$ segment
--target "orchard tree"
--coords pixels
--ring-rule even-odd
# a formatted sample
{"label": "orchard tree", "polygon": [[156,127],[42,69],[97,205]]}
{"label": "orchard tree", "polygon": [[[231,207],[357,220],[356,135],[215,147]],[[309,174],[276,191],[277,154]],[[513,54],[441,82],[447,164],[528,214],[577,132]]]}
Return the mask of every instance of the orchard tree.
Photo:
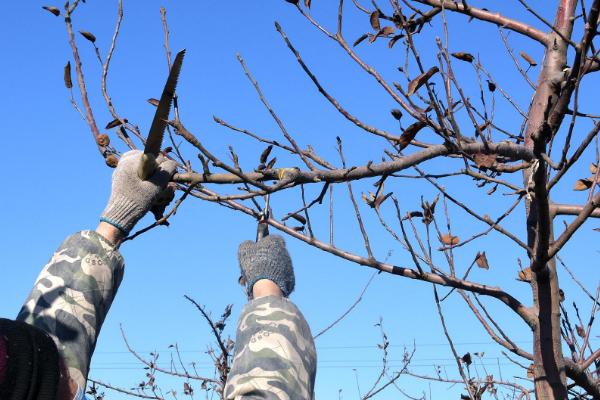
{"label": "orchard tree", "polygon": [[[352,65],[372,79],[395,106],[389,111],[398,122],[396,130],[382,129],[365,122],[371,117],[350,111],[333,94],[336,89],[321,81],[279,22],[274,27],[298,64],[297,74],[306,74],[313,87],[348,123],[361,129],[376,145],[369,148],[371,161],[355,165],[340,136],[323,134],[321,142],[308,145],[301,134],[292,134],[239,54],[239,63],[280,133],[265,136],[215,117],[216,124],[264,145],[264,150],[253,157],[236,152],[236,142],[211,150],[186,122],[185,100],[175,101],[163,152],[180,164],[173,180],[181,194],[170,210],[150,226],[128,237],[132,239],[151,228],[165,224],[184,201],[213,202],[256,219],[261,215],[264,197],[270,195],[272,211],[267,221],[271,227],[320,250],[398,279],[412,279],[415,286],[427,284],[433,288],[433,299],[456,362],[457,381],[464,385],[463,398],[495,397],[507,387],[515,398],[529,398],[532,392],[539,399],[600,398],[600,349],[593,348],[593,321],[598,308],[598,266],[588,264],[589,274],[581,283],[559,256],[574,238],[589,243],[588,261],[596,255],[595,233],[586,221],[600,216],[598,132],[600,113],[594,96],[580,96],[581,92],[599,84],[593,75],[600,69],[598,30],[600,0],[553,0],[553,21],[524,0],[515,0],[515,14],[522,19],[494,11],[495,2],[446,0],[338,1],[337,12],[325,21],[316,20],[311,11],[326,2],[288,0],[309,28],[321,32],[322,40],[334,42]],[[145,134],[134,121],[126,119],[127,110],[117,110],[107,90],[108,71],[119,35],[123,15],[122,2],[111,43],[101,51],[92,32],[74,32],[73,17],[85,6],[76,0],[61,9],[48,6],[47,10],[64,18],[73,59],[65,66],[64,79],[74,106],[87,123],[100,153],[110,167],[115,167],[122,151],[143,147]],[[491,338],[523,367],[523,380],[505,381],[491,376],[476,378],[468,372],[473,355],[456,352],[441,304],[447,296],[458,296]],[[92,111],[103,105],[90,103],[81,57],[95,63],[90,43],[102,68],[99,86],[112,119],[102,132]],[[488,254],[493,251],[510,252],[518,262],[495,267],[515,277],[514,287],[471,278],[475,269],[489,270]],[[481,36],[495,30],[500,34],[492,38],[506,47],[494,60],[485,59],[468,43],[449,40],[455,30]],[[375,220],[411,263],[396,266],[372,247],[372,223],[366,219]],[[512,339],[504,318],[488,309],[494,301],[509,310],[531,333],[532,347],[525,348]],[[355,224],[365,246],[348,249],[336,244],[335,226]],[[215,331],[222,354],[216,358],[223,368],[220,379],[203,381],[218,391],[226,377],[229,350]],[[397,70],[391,80],[363,55],[386,51],[385,59]],[[403,200],[403,193],[420,190],[426,184],[438,194],[411,204]],[[363,398],[373,397],[398,377],[387,374],[385,364],[381,377]],[[521,81],[503,81],[495,75],[498,63],[517,72]],[[558,273],[564,279],[573,279],[582,293],[563,293]],[[165,9],[161,10],[167,62],[172,63]],[[480,248],[484,237],[496,237],[503,249]],[[347,13],[362,14],[363,26],[346,26]],[[337,158],[320,156],[320,146],[337,146]],[[510,45],[513,38],[519,47],[537,48],[542,59]],[[273,195],[284,191],[297,200],[277,203]],[[344,200],[352,204],[348,216],[336,211]],[[525,297],[515,287],[528,284],[531,294]],[[454,383],[445,376],[421,377]],[[584,304],[570,306],[576,295]],[[523,93],[531,98],[529,104],[522,104]],[[484,203],[491,216],[479,210]],[[577,171],[577,180],[567,173]],[[411,373],[407,364],[402,373]]]}

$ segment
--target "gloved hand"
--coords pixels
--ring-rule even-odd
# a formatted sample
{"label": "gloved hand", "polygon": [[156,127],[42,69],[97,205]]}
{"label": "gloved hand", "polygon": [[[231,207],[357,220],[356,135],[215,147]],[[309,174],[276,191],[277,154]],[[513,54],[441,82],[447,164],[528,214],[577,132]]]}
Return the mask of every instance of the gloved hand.
{"label": "gloved hand", "polygon": [[292,264],[290,256],[286,248],[284,239],[280,236],[276,235],[269,235],[258,241],[259,242],[245,241],[239,246],[238,257],[240,265],[242,277],[245,281],[248,299],[252,299],[252,287],[259,279],[267,279],[272,281],[280,287],[284,297],[288,297],[290,293],[294,290],[295,282],[295,278]]}
{"label": "gloved hand", "polygon": [[136,223],[152,208],[158,198],[169,197],[168,191],[173,192],[173,188],[167,185],[176,170],[176,162],[168,159],[161,155],[156,159],[158,167],[152,176],[146,181],[142,181],[138,176],[138,169],[142,152],[137,149],[126,153],[121,157],[112,178],[112,192],[106,208],[102,214],[100,219],[120,229],[124,234],[128,234]]}

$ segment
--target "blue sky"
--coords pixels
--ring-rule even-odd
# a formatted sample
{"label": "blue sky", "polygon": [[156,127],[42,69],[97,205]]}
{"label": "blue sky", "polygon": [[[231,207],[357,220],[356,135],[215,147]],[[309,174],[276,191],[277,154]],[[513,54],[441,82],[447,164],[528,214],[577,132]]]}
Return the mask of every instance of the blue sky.
{"label": "blue sky", "polygon": [[[398,133],[397,123],[388,113],[395,103],[332,42],[318,33],[285,1],[124,1],[124,22],[107,83],[117,111],[147,132],[154,110],[145,99],[159,96],[167,72],[159,10],[162,4],[168,9],[172,50],[188,49],[178,88],[183,123],[213,151],[225,159],[228,145],[234,145],[247,169],[253,167],[263,146],[214,124],[212,115],[277,140],[284,140],[246,78],[234,55],[240,52],[272,105],[301,146],[312,145],[318,153],[339,166],[334,137],[342,136],[349,164],[357,165],[380,159],[385,143],[357,129],[343,118],[318,94],[272,25],[277,19],[325,87],[353,113],[373,125]],[[71,57],[63,21],[42,10],[43,1],[4,3],[1,47],[4,58],[0,73],[4,147],[1,242],[0,316],[14,317],[39,271],[62,240],[75,231],[94,228],[108,197],[111,172],[98,154],[87,127],[72,107],[62,81],[63,67]],[[190,295],[218,316],[227,303],[234,303],[234,320],[245,302],[238,284],[237,247],[241,241],[255,237],[255,221],[216,205],[192,200],[183,204],[168,228],[158,228],[121,247],[127,266],[125,278],[101,334],[89,376],[129,388],[144,378],[141,366],[127,351],[118,328],[122,324],[132,345],[143,353],[156,350],[168,365],[168,345],[177,342],[187,362],[196,361],[207,369],[206,345],[211,341],[207,325],[182,295]],[[433,365],[443,365],[451,376],[457,376],[455,365],[443,335],[432,298],[432,285],[377,274],[359,306],[345,319],[317,341],[319,368],[316,390],[317,398],[336,398],[339,388],[344,399],[357,399],[357,383],[363,393],[376,378],[380,365],[380,332],[374,325],[382,318],[391,344],[390,365],[399,366],[404,346],[417,346],[412,365],[415,372],[433,374]],[[297,291],[291,297],[300,306],[315,333],[331,323],[353,303],[374,271],[318,251],[293,239],[287,239],[296,270]],[[450,30],[450,50],[476,53],[498,81],[525,110],[532,94],[506,54],[496,29],[473,21]],[[472,279],[502,286],[530,305],[529,287],[516,281],[518,252],[510,242],[494,234],[455,254],[463,271],[479,250],[487,250],[491,271],[474,271]],[[455,295],[443,303],[459,353],[486,352],[482,368],[509,378],[517,373]],[[94,32],[102,55],[108,50],[118,2],[90,0],[76,11],[74,29]],[[339,184],[336,189],[335,224],[336,245],[363,255],[364,250],[345,188]],[[360,204],[377,258],[410,267],[411,258],[388,237],[369,208]],[[589,278],[589,290],[593,290],[599,276],[588,264],[598,253],[591,245],[590,225],[563,253],[570,267]],[[98,125],[102,127],[111,119],[99,92],[100,70],[88,43],[78,37],[88,88]],[[378,42],[370,46],[364,42],[357,52],[391,80],[400,80],[396,67],[404,63],[403,51]],[[448,189],[493,217],[510,204],[510,198],[495,195],[492,202],[468,181],[447,181]],[[387,188],[397,194],[404,211],[418,209],[421,195],[430,200],[434,195],[431,186],[410,180]],[[529,348],[531,340],[523,324],[491,300],[489,306],[516,341]],[[434,398],[457,395],[461,388],[401,378],[397,384],[413,394],[431,390]],[[368,17],[353,10],[350,1],[344,27],[349,43],[369,29]],[[418,39],[425,65],[435,63],[435,36],[442,31],[436,22]],[[279,216],[299,206],[298,192],[273,195],[273,212]],[[333,29],[337,2],[314,0],[313,14]],[[482,229],[452,207],[454,233],[465,238]],[[497,96],[497,120],[516,132],[522,120]],[[554,194],[561,201],[584,202],[584,195],[570,191],[570,185],[584,172],[575,170],[565,178],[566,185]],[[541,62],[542,48],[512,34],[508,37],[513,48],[527,52]],[[476,89],[474,75],[466,64],[454,63],[466,89]],[[316,234],[328,237],[326,210],[315,210]],[[505,223],[524,239],[523,209]],[[513,1],[497,5],[500,11],[531,21]],[[295,166],[299,163],[278,151],[279,166]],[[445,161],[428,164],[429,172],[448,170]],[[179,381],[164,379],[164,389],[182,390]],[[381,394],[380,399],[399,398],[393,386]],[[355,193],[371,190],[373,181],[355,185]],[[566,292],[578,296],[571,283],[561,272]],[[307,198],[317,196],[321,186],[308,188]],[[594,93],[583,89],[581,98],[589,100]],[[391,221],[394,213],[390,206],[383,212]],[[464,22],[464,18],[449,17],[449,23]],[[108,392],[110,400],[123,398],[118,394]],[[552,20],[548,5],[541,12]],[[584,169],[594,154],[586,154]],[[186,154],[195,163],[195,152]]]}

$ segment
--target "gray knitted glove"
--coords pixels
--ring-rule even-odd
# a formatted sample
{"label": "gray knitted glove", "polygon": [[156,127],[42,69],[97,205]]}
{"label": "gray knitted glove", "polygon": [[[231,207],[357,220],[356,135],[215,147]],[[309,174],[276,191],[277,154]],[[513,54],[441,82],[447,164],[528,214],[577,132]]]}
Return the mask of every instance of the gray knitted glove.
{"label": "gray knitted glove", "polygon": [[260,240],[256,243],[251,241],[245,241],[239,247],[238,255],[242,277],[245,281],[248,299],[252,299],[252,287],[259,279],[267,279],[272,281],[278,285],[283,293],[284,297],[288,297],[290,293],[294,290],[295,282],[295,278],[292,264],[290,256],[286,248],[284,239],[280,236],[276,235],[269,235]]}
{"label": "gray knitted glove", "polygon": [[123,233],[128,234],[133,227],[152,207],[157,199],[164,196],[166,191],[173,190],[166,186],[176,170],[176,162],[161,156],[157,158],[158,168],[148,181],[142,181],[138,176],[138,168],[142,152],[137,149],[126,153],[121,157],[112,178],[112,192],[108,203],[100,219],[120,229]]}

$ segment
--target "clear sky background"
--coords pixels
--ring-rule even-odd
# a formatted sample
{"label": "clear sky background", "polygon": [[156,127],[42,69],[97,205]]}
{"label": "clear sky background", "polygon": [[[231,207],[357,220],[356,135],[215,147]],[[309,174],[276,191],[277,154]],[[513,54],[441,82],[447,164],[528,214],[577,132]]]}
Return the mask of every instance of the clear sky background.
{"label": "clear sky background", "polygon": [[[226,160],[228,144],[235,147],[245,168],[255,167],[263,146],[213,123],[212,115],[277,140],[284,140],[245,76],[234,54],[240,52],[275,110],[302,147],[311,144],[320,155],[339,166],[334,137],[342,137],[350,166],[379,160],[386,143],[356,128],[342,117],[319,95],[273,27],[277,19],[320,80],[345,107],[368,123],[398,133],[400,128],[388,111],[397,105],[337,46],[314,29],[285,1],[124,1],[124,21],[107,83],[117,111],[147,132],[154,110],[145,99],[159,96],[167,73],[159,9],[163,4],[168,10],[172,50],[188,49],[178,88],[182,121],[210,149]],[[3,120],[2,219],[0,226],[0,316],[14,318],[40,270],[63,239],[77,230],[94,228],[108,198],[111,170],[103,164],[87,126],[70,104],[62,78],[64,65],[72,58],[63,21],[40,8],[46,3],[37,1],[3,2],[0,116]],[[158,350],[164,366],[169,364],[169,344],[178,343],[186,364],[195,361],[200,373],[212,374],[205,350],[212,339],[206,323],[183,295],[187,293],[218,316],[228,303],[234,304],[230,333],[245,301],[238,283],[237,246],[241,241],[254,238],[256,225],[251,218],[209,203],[192,200],[183,204],[169,226],[156,229],[121,247],[128,270],[99,339],[90,377],[131,388],[144,378],[142,366],[127,351],[119,329],[121,323],[131,344],[142,354]],[[404,347],[416,349],[412,364],[413,372],[435,375],[435,364],[450,376],[458,376],[452,355],[440,327],[430,285],[383,274],[377,275],[354,312],[316,341],[319,360],[316,393],[318,399],[355,399],[372,385],[381,368],[379,318],[391,342],[389,361],[392,373],[401,363]],[[297,291],[291,297],[301,307],[315,334],[337,318],[355,301],[374,271],[331,256],[291,238],[287,240],[296,270]],[[502,87],[510,91],[521,108],[526,109],[532,93],[506,54],[496,28],[450,16],[450,50],[476,53]],[[502,375],[507,381],[521,372],[502,356],[456,295],[442,303],[459,353],[486,352],[471,373]],[[504,287],[528,305],[531,301],[528,286],[515,280],[518,271],[517,258],[525,255],[502,237],[491,235],[456,252],[457,264],[463,272],[479,250],[487,251],[491,271],[473,271],[472,279]],[[108,50],[116,17],[117,1],[88,0],[75,13],[74,28],[94,32],[102,55]],[[562,254],[567,262],[594,291],[598,278],[596,241],[589,223]],[[365,251],[344,185],[336,185],[335,244],[362,255]],[[394,243],[377,222],[373,211],[359,202],[377,259],[411,267],[410,256]],[[77,36],[90,95],[98,125],[102,127],[111,119],[101,96],[99,67],[89,43]],[[448,180],[448,189],[471,203],[478,212],[499,216],[512,200],[500,194],[490,197],[477,191],[473,182]],[[384,40],[371,45],[363,43],[357,52],[380,70],[389,81],[402,79],[395,67],[405,62],[401,46],[389,51]],[[411,180],[385,188],[397,194],[404,211],[419,209],[420,195],[433,199],[432,187]],[[529,350],[532,341],[523,323],[490,299],[487,303],[514,340]],[[457,397],[461,387],[401,378],[396,384],[413,395],[431,391],[433,398]],[[349,43],[369,29],[368,16],[356,11],[348,0],[345,33]],[[435,63],[435,36],[442,32],[439,20],[418,39],[426,66]],[[484,229],[451,206],[454,233],[465,238]],[[337,1],[313,0],[313,15],[334,30]],[[301,206],[297,192],[273,195],[272,206],[277,217]],[[516,133],[522,119],[497,95],[497,120]],[[542,25],[520,9],[517,1],[479,3],[530,22],[542,29]],[[571,184],[586,171],[568,173],[565,186],[553,194],[561,201],[584,202],[585,194],[571,192]],[[526,51],[541,63],[542,48],[513,34],[508,37],[513,48]],[[457,72],[474,99],[478,97],[475,76],[469,66],[456,62]],[[326,209],[313,215],[317,236],[329,237]],[[505,224],[525,239],[522,207]],[[552,21],[553,2],[535,1],[542,14]],[[182,382],[160,377],[163,389],[182,391]],[[561,281],[567,295],[580,296],[562,269]],[[299,162],[277,151],[280,166],[300,166]],[[446,161],[428,163],[429,172],[448,170]],[[401,394],[391,385],[379,399],[401,398]],[[598,82],[591,79],[590,90],[582,90],[582,99],[590,100]],[[355,194],[373,189],[371,181],[355,185]],[[317,196],[321,185],[308,188],[307,198]],[[124,396],[107,390],[107,399],[120,399]],[[391,202],[383,212],[392,222]],[[193,150],[186,154],[200,170]],[[584,169],[593,158],[591,153],[585,155]],[[138,227],[152,222],[148,217]],[[529,73],[535,82],[536,69]],[[519,184],[520,174],[511,179]],[[584,126],[575,137],[585,134]]]}

